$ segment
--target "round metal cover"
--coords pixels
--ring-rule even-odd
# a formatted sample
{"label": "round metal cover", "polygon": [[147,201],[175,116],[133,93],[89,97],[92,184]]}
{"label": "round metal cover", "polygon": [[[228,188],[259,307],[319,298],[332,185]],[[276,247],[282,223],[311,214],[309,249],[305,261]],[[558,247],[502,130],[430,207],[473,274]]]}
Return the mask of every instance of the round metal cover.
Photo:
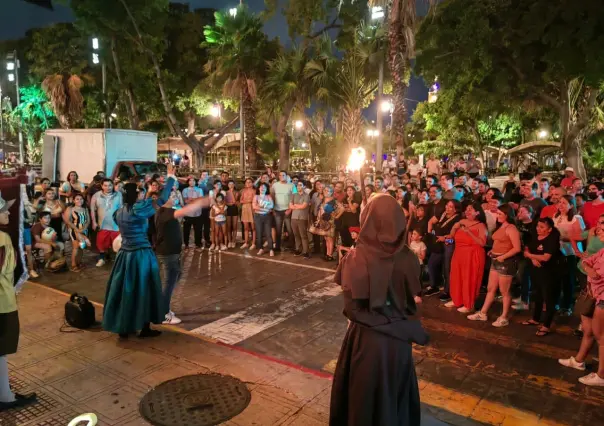
{"label": "round metal cover", "polygon": [[182,377],[163,382],[145,394],[140,403],[139,410],[141,414],[147,421],[156,426],[207,426],[219,424],[241,413],[247,406],[251,399],[251,395],[245,384],[236,378],[217,374],[196,374]]}

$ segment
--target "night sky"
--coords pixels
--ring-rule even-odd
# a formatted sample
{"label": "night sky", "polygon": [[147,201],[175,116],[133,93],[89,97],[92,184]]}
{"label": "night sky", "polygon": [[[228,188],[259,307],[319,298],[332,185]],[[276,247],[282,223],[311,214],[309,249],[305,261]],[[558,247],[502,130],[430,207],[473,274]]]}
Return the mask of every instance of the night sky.
{"label": "night sky", "polygon": [[[21,38],[29,28],[40,27],[59,22],[68,22],[74,19],[72,12],[69,8],[53,2],[55,10],[51,11],[25,2],[21,0],[2,0],[2,12],[0,18],[0,40]],[[265,26],[266,33],[272,38],[277,36],[284,40],[288,39],[286,22],[282,15],[276,14]],[[182,3],[189,3],[192,9],[204,7],[209,8],[225,8],[237,6],[238,1],[234,0],[183,0]],[[427,100],[427,90],[422,79],[412,77],[408,98],[419,101]],[[244,0],[252,11],[259,11],[264,9],[264,0]],[[366,117],[375,117],[375,105],[371,105],[365,113]],[[413,110],[418,102],[412,101],[407,101],[408,108]]]}

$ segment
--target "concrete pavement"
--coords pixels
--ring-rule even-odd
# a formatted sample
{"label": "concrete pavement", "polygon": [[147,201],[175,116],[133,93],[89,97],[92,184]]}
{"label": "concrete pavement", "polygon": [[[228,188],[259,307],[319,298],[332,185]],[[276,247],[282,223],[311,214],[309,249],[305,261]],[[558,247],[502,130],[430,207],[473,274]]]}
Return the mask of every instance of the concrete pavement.
{"label": "concrete pavement", "polygon": [[[444,309],[435,298],[428,298],[422,307],[423,323],[432,337],[430,346],[414,349],[423,402],[436,409],[440,419],[452,416],[450,423],[456,424],[465,419],[488,424],[558,424],[575,425],[604,423],[604,389],[589,388],[578,383],[576,379],[584,373],[558,366],[557,358],[568,357],[576,352],[579,342],[572,334],[576,318],[557,318],[554,333],[544,338],[534,336],[535,329],[519,325],[529,314],[515,314],[509,327],[497,329],[486,323],[471,322],[454,310]],[[185,274],[174,296],[173,310],[183,319],[178,331],[237,350],[276,360],[290,366],[302,367],[325,377],[332,371],[346,327],[338,288],[331,283],[334,265],[318,259],[306,261],[286,253],[273,258],[253,256],[238,249],[223,253],[187,252],[183,258]],[[99,302],[103,301],[106,280],[110,269],[109,265],[99,269],[90,267],[80,274],[67,273],[42,276],[39,282],[66,293],[77,291]],[[491,321],[495,318],[501,306],[494,306]]]}

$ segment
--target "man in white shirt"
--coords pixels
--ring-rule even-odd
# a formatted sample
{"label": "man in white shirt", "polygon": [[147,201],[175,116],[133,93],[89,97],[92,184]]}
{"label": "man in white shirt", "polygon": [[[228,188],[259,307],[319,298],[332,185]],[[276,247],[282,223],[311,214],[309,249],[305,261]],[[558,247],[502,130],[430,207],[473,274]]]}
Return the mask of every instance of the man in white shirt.
{"label": "man in white shirt", "polygon": [[26,186],[28,197],[33,200],[35,181],[38,176],[37,172],[30,166],[32,165],[27,165],[26,167],[27,183],[27,188]]}
{"label": "man in white shirt", "polygon": [[280,171],[279,176],[279,181],[274,183],[271,189],[271,193],[274,203],[274,211],[276,230],[275,252],[281,251],[281,242],[284,222],[288,233],[288,240],[286,243],[286,247],[291,247],[291,238],[293,235],[291,224],[291,211],[289,207],[292,200],[294,187],[293,184],[288,182],[288,176],[286,171]]}
{"label": "man in white shirt", "polygon": [[[191,214],[184,217],[183,226],[183,239],[184,249],[187,250],[189,245],[191,227],[194,227],[194,241],[197,250],[203,250],[202,241],[202,224],[201,220],[202,208],[199,209],[192,211]],[[202,189],[196,185],[195,178],[190,177],[188,181],[189,186],[182,191],[182,195],[185,205],[191,205],[197,198],[201,198],[204,194]]]}
{"label": "man in white shirt", "polygon": [[429,176],[431,175],[438,176],[442,173],[442,169],[440,161],[435,158],[435,154],[431,153],[429,159],[426,163],[427,175]]}

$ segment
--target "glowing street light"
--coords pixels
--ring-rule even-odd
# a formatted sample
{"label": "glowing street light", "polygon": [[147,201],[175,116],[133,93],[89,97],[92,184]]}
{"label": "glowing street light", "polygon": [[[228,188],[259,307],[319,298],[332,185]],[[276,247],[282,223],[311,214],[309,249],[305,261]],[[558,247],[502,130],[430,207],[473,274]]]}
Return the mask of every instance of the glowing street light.
{"label": "glowing street light", "polygon": [[93,37],[95,38],[92,38],[92,46],[93,50],[99,50],[99,39],[97,37]]}
{"label": "glowing street light", "polygon": [[302,128],[304,124],[302,120],[296,120],[294,124],[296,129],[302,129]]}
{"label": "glowing street light", "polygon": [[210,114],[214,117],[220,117],[221,113],[221,110],[219,105],[213,105],[210,109]]}
{"label": "glowing street light", "polygon": [[368,129],[367,132],[367,136],[371,138],[379,136],[380,133],[379,130],[375,129]]}
{"label": "glowing street light", "polygon": [[8,76],[9,83],[10,82],[14,82],[15,80],[15,75],[13,73],[9,73]]}
{"label": "glowing street light", "polygon": [[229,11],[229,15],[232,17],[236,17],[237,13],[237,8],[230,8]]}
{"label": "glowing street light", "polygon": [[375,6],[371,8],[371,20],[376,20],[384,18],[385,14],[384,10],[382,7],[378,6]]}
{"label": "glowing street light", "polygon": [[8,71],[12,71],[15,70],[15,63],[11,61],[7,62],[6,68]]}
{"label": "glowing street light", "polygon": [[429,103],[433,103],[437,101],[439,92],[440,90],[440,85],[438,81],[438,77],[435,77],[434,84],[430,87],[428,97],[428,101]]}
{"label": "glowing street light", "polygon": [[386,100],[382,102],[381,107],[381,111],[385,113],[392,113],[394,109],[394,106],[391,100]]}
{"label": "glowing street light", "polygon": [[543,129],[544,130],[539,131],[538,135],[540,139],[545,139],[549,134],[547,130]]}

